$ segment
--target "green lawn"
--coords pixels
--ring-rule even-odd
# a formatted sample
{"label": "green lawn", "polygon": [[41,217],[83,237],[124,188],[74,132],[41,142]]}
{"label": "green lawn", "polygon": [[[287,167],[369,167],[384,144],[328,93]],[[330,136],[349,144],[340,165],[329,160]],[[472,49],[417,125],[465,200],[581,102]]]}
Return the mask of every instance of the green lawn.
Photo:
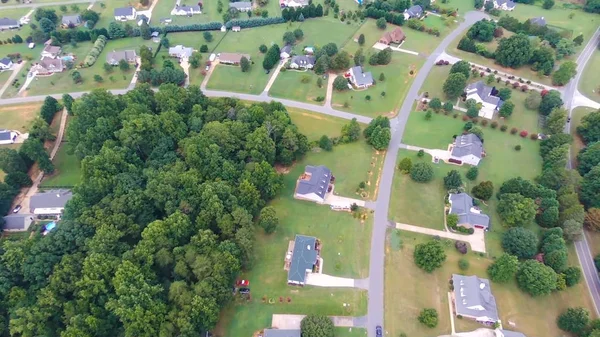
{"label": "green lawn", "polygon": [[4,85],[12,73],[12,71],[0,71],[0,88]]}
{"label": "green lawn", "polygon": [[[171,11],[175,5],[175,1],[159,1],[152,13],[152,24],[156,26],[161,26],[160,19],[165,18],[170,18],[174,21],[169,25],[187,25],[199,23],[216,22],[223,22],[222,14],[218,13],[217,8],[217,0],[209,0],[207,1],[203,1],[202,13],[193,15],[192,17],[171,15]],[[196,5],[198,1],[185,0],[181,1],[181,5]],[[240,18],[245,18],[248,16],[244,13],[240,13]],[[224,2],[224,6],[228,4],[228,2]]]}
{"label": "green lawn", "polygon": [[443,39],[454,27],[453,19],[444,19],[440,17],[432,15],[430,15],[423,20],[427,28],[438,28],[441,34],[439,37],[423,32],[412,29],[406,26],[402,28],[406,35],[406,39],[401,48],[418,52],[427,55],[431,54]]}
{"label": "green lawn", "polygon": [[[208,46],[209,53],[204,53],[203,54],[203,61],[207,61],[209,54],[221,41],[226,35],[226,33],[219,31],[211,31],[213,38],[209,43],[203,36],[203,32],[183,32],[169,33],[167,37],[171,46],[179,45],[183,45],[187,47],[191,47],[195,50],[199,51],[200,48],[203,44]],[[168,48],[163,48],[166,50]]]}
{"label": "green lawn", "polygon": [[597,70],[600,69],[600,50],[595,49],[592,56],[587,63],[585,71],[582,75],[581,80],[579,83],[579,90],[589,98],[598,102],[600,102],[600,78],[597,73]]}
{"label": "green lawn", "polygon": [[[111,22],[115,21],[114,16],[114,9],[117,8],[131,6],[135,7],[138,10],[143,10],[148,8],[142,6],[139,1],[121,0],[108,0],[101,2],[96,2],[92,8],[94,10],[101,14],[100,19],[96,24],[95,28],[107,28]],[[158,19],[153,13],[151,21],[151,25],[158,25]],[[136,21],[126,21],[133,26],[137,26]],[[159,2],[160,4],[160,0],[153,0]]]}
{"label": "green lawn", "polygon": [[[301,101],[316,104],[323,105],[325,101],[316,103],[315,99],[320,96],[324,98],[326,95],[326,90],[327,80],[322,79],[323,83],[320,89],[317,85],[317,80],[320,76],[311,71],[299,71],[289,70],[284,72],[280,72],[269,92],[269,95],[274,97],[285,98],[297,101]],[[309,79],[307,83],[302,82],[305,78]]]}
{"label": "green lawn", "polygon": [[344,328],[336,327],[335,329],[334,336],[337,337],[356,337],[367,336],[367,332],[366,329],[358,328]]}
{"label": "green lawn", "polygon": [[[17,30],[12,30],[0,31],[0,40],[5,41],[6,39],[11,38],[16,35],[20,35],[24,41],[26,37],[30,35],[31,30],[30,25],[25,25]],[[2,9],[0,12],[0,17],[4,18],[5,17],[19,21],[22,17],[26,15],[32,8],[13,8],[9,9]],[[6,44],[0,45],[0,54],[3,58],[7,53],[14,53],[13,49],[18,46],[25,45],[26,49],[26,42],[18,45],[10,44]],[[14,1],[9,4],[16,4]],[[0,9],[3,5],[5,4],[0,4]],[[33,15],[30,17],[33,18]]]}
{"label": "green lawn", "polygon": [[[376,20],[372,19],[366,19],[352,38],[347,41],[343,48],[345,50],[352,55],[361,47],[358,43],[358,38],[360,34],[364,34],[365,38],[365,42],[362,48],[366,51],[364,52],[370,51],[372,46],[378,41],[385,32],[393,30],[399,26],[388,24],[384,30],[379,29],[376,25]],[[406,27],[403,27],[403,31],[407,29]]]}
{"label": "green lawn", "polygon": [[0,129],[4,129],[17,130],[21,132],[28,132],[30,123],[32,121],[39,115],[40,109],[42,102],[34,102],[25,104],[4,106],[0,106]]}
{"label": "green lawn", "polygon": [[81,169],[80,164],[75,155],[69,155],[67,152],[68,145],[64,142],[59,149],[53,161],[55,167],[55,171],[51,176],[46,176],[40,187],[67,186],[74,186],[80,182],[81,176]]}
{"label": "green lawn", "polygon": [[[425,60],[423,58],[403,53],[395,52],[392,55],[392,62],[384,66],[371,66],[365,63],[364,67],[365,71],[371,71],[376,84],[365,90],[346,90],[342,92],[335,90],[333,92],[332,105],[335,109],[339,109],[356,113],[367,116],[374,117],[380,115],[395,115],[397,109],[405,97],[416,73]],[[385,73],[385,81],[379,81],[381,73]],[[367,94],[371,97],[370,101],[366,99]],[[385,96],[382,96],[382,92],[385,92]],[[415,73],[410,75],[411,70]],[[343,107],[347,103],[348,107]]]}
{"label": "green lawn", "polygon": [[[483,278],[487,278],[486,268],[493,261],[472,252],[462,256],[456,251],[452,241],[442,240],[448,258],[441,268],[429,274],[416,267],[413,262],[413,252],[416,244],[428,241],[432,237],[401,231],[392,231],[389,236],[402,242],[400,249],[394,249],[388,244],[386,248],[385,275],[385,325],[387,336],[399,336],[402,332],[409,336],[434,336],[450,334],[450,314],[448,306],[448,280],[453,273],[467,275],[476,275]],[[583,281],[576,286],[565,291],[558,292],[542,297],[533,298],[518,289],[515,281],[504,284],[491,283],[491,289],[497,303],[499,315],[506,328],[524,333],[528,336],[565,336],[564,332],[560,331],[554,322],[557,316],[568,307],[582,306],[593,312],[592,305]],[[422,308],[435,308],[439,315],[439,325],[433,329],[426,328],[418,322],[417,318]],[[457,332],[465,332],[479,326],[467,321],[463,322],[455,318]],[[458,259],[465,257],[470,264],[469,270],[462,272],[458,267]],[[577,265],[577,258],[572,247],[569,251],[569,260],[571,265]],[[506,322],[514,322],[515,326],[509,328]]]}
{"label": "green lawn", "polygon": [[309,141],[318,141],[324,134],[330,137],[339,137],[341,134],[341,130],[343,126],[349,122],[347,120],[326,115],[316,113],[296,108],[286,107],[289,115],[293,122],[305,136],[306,135]]}
{"label": "green lawn", "polygon": [[242,74],[240,66],[223,65],[219,64],[213,71],[207,84],[207,88],[211,89],[235,92],[255,94],[260,94],[264,89],[269,79],[270,74],[265,74],[265,73],[262,67],[262,55],[258,60],[253,57],[251,62],[254,62],[249,72],[243,73]]}
{"label": "green lawn", "polygon": [[[328,17],[306,20],[300,24],[298,28],[303,29],[304,37],[301,41],[297,42],[294,49],[297,54],[302,54],[302,50],[304,46],[312,46],[321,47],[326,44],[333,42],[341,49],[346,44],[351,42],[354,35],[360,27],[356,24],[349,25],[336,19]],[[280,47],[283,45],[280,42]]]}

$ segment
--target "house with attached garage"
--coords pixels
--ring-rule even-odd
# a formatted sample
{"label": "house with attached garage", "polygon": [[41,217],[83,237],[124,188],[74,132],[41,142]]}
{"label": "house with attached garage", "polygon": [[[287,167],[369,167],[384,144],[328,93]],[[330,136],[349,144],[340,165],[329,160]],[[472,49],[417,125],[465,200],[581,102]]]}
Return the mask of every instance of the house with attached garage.
{"label": "house with attached garage", "polygon": [[129,7],[125,7],[117,8],[114,9],[114,17],[116,21],[128,21],[135,20],[137,17],[137,13],[136,9],[130,6]]}
{"label": "house with attached garage", "polygon": [[459,219],[457,225],[469,228],[475,228],[488,230],[490,226],[490,219],[488,215],[481,213],[480,209],[474,206],[473,202],[473,198],[466,193],[449,193],[449,199],[450,207],[449,214],[456,214]]}
{"label": "house with attached garage", "polygon": [[495,112],[498,111],[504,102],[500,98],[496,96],[498,92],[495,87],[491,86],[487,86],[483,81],[479,81],[474,83],[469,84],[465,89],[466,99],[474,99],[477,103],[481,103],[481,108],[479,111],[479,116],[489,119],[493,118]]}
{"label": "house with attached garage", "polygon": [[221,53],[218,55],[219,61],[219,63],[233,65],[239,65],[241,61],[242,58],[245,57],[250,61],[250,55],[246,54],[234,53]]}
{"label": "house with attached garage", "polygon": [[117,51],[109,52],[106,57],[106,62],[110,64],[110,65],[117,66],[121,60],[124,60],[131,64],[135,64],[136,62],[136,58],[137,56],[135,50],[126,50],[122,51]]}
{"label": "house with attached garage", "polygon": [[289,242],[288,249],[285,259],[284,269],[288,271],[288,278],[287,283],[290,285],[294,285],[305,286],[307,274],[317,272],[320,267],[320,242],[314,237],[300,235],[296,235],[295,240]]}
{"label": "house with attached garage", "polygon": [[405,10],[403,14],[406,21],[407,20],[413,18],[419,19],[422,17],[424,13],[423,8],[419,5],[415,5]]}
{"label": "house with attached garage", "polygon": [[188,59],[192,54],[194,49],[190,47],[186,47],[182,45],[177,45],[177,46],[169,48],[169,56],[179,58],[180,60],[184,58]]}
{"label": "house with attached garage", "polygon": [[5,18],[0,18],[0,30],[2,30],[17,29],[21,27],[21,26],[17,20],[12,19],[4,17]]}
{"label": "house with attached garage", "polygon": [[71,190],[61,189],[51,190],[43,192],[37,193],[30,198],[30,212],[38,216],[47,216],[60,217],[67,203],[73,196]]}
{"label": "house with attached garage", "polygon": [[537,17],[529,19],[530,23],[538,26],[542,26],[542,27],[547,25],[547,23],[544,17]]}
{"label": "house with attached garage", "polygon": [[64,15],[61,20],[61,26],[64,28],[71,28],[76,27],[82,24],[82,19],[80,15]]}
{"label": "house with attached garage", "polygon": [[507,11],[513,11],[516,7],[516,3],[510,0],[485,0],[485,3],[489,2],[487,1],[492,1],[494,5],[494,9],[497,9]]}
{"label": "house with attached garage", "polygon": [[4,221],[4,226],[3,224],[2,230],[12,232],[26,231],[29,227],[33,221],[33,214],[10,214],[10,215],[3,217]]}
{"label": "house with attached garage", "polygon": [[198,5],[189,6],[185,5],[176,5],[171,12],[171,15],[182,16],[192,16],[195,14],[202,14],[201,7]]}
{"label": "house with attached garage", "polygon": [[305,172],[301,175],[297,181],[294,197],[298,199],[313,201],[319,203],[324,203],[327,194],[333,190],[333,183],[336,179],[332,175],[331,170],[322,165],[316,166],[307,165],[305,168]]}
{"label": "house with attached garage", "polygon": [[483,143],[477,135],[470,133],[462,135],[456,137],[453,144],[451,144],[449,149],[451,162],[458,164],[467,164],[477,166],[482,158],[485,156],[485,152],[483,148]]}
{"label": "house with attached garage", "polygon": [[43,57],[42,60],[31,68],[31,72],[34,72],[38,75],[48,75],[61,72],[63,71],[65,67],[61,58],[52,59],[54,58]]}
{"label": "house with attached garage", "polygon": [[16,139],[18,135],[16,132],[9,130],[4,129],[0,129],[0,145],[13,144]]}
{"label": "house with attached garage", "polygon": [[252,2],[249,2],[242,1],[238,2],[230,2],[229,4],[229,8],[234,8],[241,12],[246,12],[252,10]]}
{"label": "house with attached garage", "polygon": [[349,71],[345,73],[344,77],[350,80],[350,81],[356,88],[363,89],[370,87],[374,82],[373,77],[371,72],[365,72],[361,66],[356,66],[349,69]]}
{"label": "house with attached garage", "polygon": [[5,58],[0,59],[0,70],[7,70],[11,68],[13,64],[13,63],[10,58],[5,57]]}
{"label": "house with attached garage", "polygon": [[497,307],[495,298],[491,292],[489,280],[480,278],[476,276],[467,276],[452,274],[452,281],[453,289],[452,296],[454,315],[459,315],[465,318],[474,320],[482,324],[492,325],[499,320]]}
{"label": "house with attached garage", "polygon": [[285,46],[280,49],[280,59],[286,59],[290,57],[292,52],[292,46],[286,44]]}
{"label": "house with attached garage", "polygon": [[263,337],[301,337],[301,330],[299,329],[264,329],[263,333]]}
{"label": "house with attached garage", "polygon": [[406,37],[404,33],[400,27],[398,27],[391,31],[387,32],[383,34],[383,35],[379,40],[379,42],[384,44],[389,45],[393,43],[395,44],[399,44],[403,42],[404,41]]}
{"label": "house with attached garage", "polygon": [[305,55],[302,55],[298,56],[293,56],[291,59],[289,67],[292,69],[312,69],[314,66],[316,61],[314,56]]}
{"label": "house with attached garage", "polygon": [[44,47],[44,48],[41,53],[41,57],[44,58],[49,58],[53,59],[57,58],[60,54],[62,50],[60,46],[53,46],[47,42]]}

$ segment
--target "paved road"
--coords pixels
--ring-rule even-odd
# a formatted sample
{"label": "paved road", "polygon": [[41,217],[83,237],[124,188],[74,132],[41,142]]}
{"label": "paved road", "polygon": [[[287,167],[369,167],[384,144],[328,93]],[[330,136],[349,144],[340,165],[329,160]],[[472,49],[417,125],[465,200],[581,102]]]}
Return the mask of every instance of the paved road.
{"label": "paved road", "polygon": [[441,42],[419,71],[405,99],[397,117],[391,121],[393,136],[388,148],[381,176],[374,217],[374,222],[371,245],[370,259],[368,312],[367,319],[368,337],[375,337],[375,326],[384,324],[384,279],[385,237],[388,224],[388,211],[390,203],[392,182],[399,148],[405,127],[415,99],[428,74],[434,65],[436,58],[461,34],[471,25],[487,16],[481,12],[470,12],[465,15],[465,20]]}
{"label": "paved road", "polygon": [[[582,240],[575,243],[576,252],[592,299],[597,316],[600,316],[600,280],[598,276],[592,256],[591,250],[589,246],[585,234]],[[565,88],[563,95],[563,99],[565,102],[565,106],[569,112],[569,118],[572,114],[572,109],[578,104],[574,103],[575,96],[580,95],[578,91],[578,85],[582,74],[585,70],[586,64],[591,56],[595,52],[600,40],[600,27],[590,40],[577,60],[577,75]],[[570,122],[566,124],[565,130],[566,134],[571,132],[571,126]],[[567,167],[572,169],[572,162],[569,160]]]}
{"label": "paved road", "polygon": [[5,9],[25,8],[32,7],[40,7],[42,6],[47,7],[52,6],[67,5],[84,3],[88,3],[91,1],[79,0],[67,0],[65,1],[50,2],[42,3],[18,4],[19,5],[0,5],[0,10]]}

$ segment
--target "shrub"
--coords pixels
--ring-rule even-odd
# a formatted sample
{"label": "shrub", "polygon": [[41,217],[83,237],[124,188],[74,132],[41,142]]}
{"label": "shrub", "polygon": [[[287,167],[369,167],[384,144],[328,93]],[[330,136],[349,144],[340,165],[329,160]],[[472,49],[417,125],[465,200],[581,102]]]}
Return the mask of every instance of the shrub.
{"label": "shrub", "polygon": [[520,151],[521,149],[521,145],[517,145],[513,148],[517,151]]}
{"label": "shrub", "polygon": [[433,328],[437,326],[438,322],[438,314],[436,310],[432,308],[427,308],[422,310],[418,318],[418,321],[426,326],[430,328]]}
{"label": "shrub", "polygon": [[498,126],[499,125],[497,121],[493,121],[490,125],[490,126],[492,129],[496,129]]}
{"label": "shrub", "polygon": [[462,118],[463,121],[465,121],[469,120],[469,117],[467,115],[463,115]]}
{"label": "shrub", "polygon": [[417,163],[412,166],[410,173],[412,179],[417,182],[424,183],[428,182],[432,180],[434,175],[433,167],[428,163]]}
{"label": "shrub", "polygon": [[538,139],[538,135],[534,133],[530,134],[530,139],[532,140],[536,140]]}
{"label": "shrub", "polygon": [[501,131],[504,132],[509,128],[505,125],[502,125],[500,128]]}
{"label": "shrub", "polygon": [[458,262],[459,269],[464,271],[468,269],[470,265],[467,259],[463,258],[461,258]]}
{"label": "shrub", "polygon": [[514,135],[515,134],[518,132],[518,129],[514,127],[510,130],[510,133]]}
{"label": "shrub", "polygon": [[519,135],[524,138],[527,137],[528,133],[526,130],[524,130],[520,132]]}
{"label": "shrub", "polygon": [[487,119],[483,119],[481,122],[481,125],[485,127],[488,123],[488,120]]}
{"label": "shrub", "polygon": [[468,248],[466,242],[460,241],[456,241],[455,243],[455,247],[461,254],[465,254],[468,252]]}

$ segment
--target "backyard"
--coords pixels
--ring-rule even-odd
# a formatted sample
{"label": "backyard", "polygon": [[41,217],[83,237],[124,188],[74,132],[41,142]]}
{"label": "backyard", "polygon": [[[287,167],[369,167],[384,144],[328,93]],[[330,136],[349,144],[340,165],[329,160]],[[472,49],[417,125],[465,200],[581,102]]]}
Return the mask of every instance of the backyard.
{"label": "backyard", "polygon": [[322,105],[325,103],[316,101],[317,97],[322,97],[324,100],[326,93],[327,79],[321,79],[323,83],[320,88],[317,85],[317,81],[320,76],[311,71],[300,71],[290,70],[279,73],[269,92],[269,96],[290,99],[296,101],[300,101]]}
{"label": "backyard", "polygon": [[422,21],[427,28],[436,28],[441,32],[439,37],[423,32],[412,29],[406,26],[402,28],[406,36],[406,40],[401,46],[401,48],[418,52],[422,54],[428,55],[432,53],[443,39],[454,27],[453,18],[446,19],[434,15],[430,15]]}
{"label": "backyard", "polygon": [[[393,230],[390,234],[386,248],[385,275],[385,327],[389,336],[399,336],[402,332],[409,336],[434,336],[450,334],[450,314],[448,306],[448,281],[452,274],[475,275],[487,279],[486,268],[493,261],[471,252],[464,256],[457,252],[452,241],[442,240],[448,258],[441,268],[429,274],[416,267],[413,261],[413,252],[416,244],[431,240],[431,237],[402,231]],[[521,332],[528,336],[562,336],[566,335],[555,324],[556,317],[568,307],[582,306],[593,312],[591,300],[583,282],[567,290],[541,297],[534,298],[519,290],[515,281],[504,284],[491,283],[491,288],[497,304],[500,318],[504,323],[513,322],[514,326],[505,324],[504,328]],[[427,328],[418,322],[417,317],[423,308],[435,308],[439,315],[439,325],[433,329]],[[464,332],[480,326],[469,321],[455,318],[457,332]],[[463,257],[471,264],[467,271],[461,271],[458,267],[458,261]],[[576,265],[578,260],[571,246],[569,252],[569,265]],[[402,280],[402,286],[398,286],[398,280]]]}
{"label": "backyard", "polygon": [[80,164],[75,155],[70,155],[67,153],[68,149],[68,143],[62,143],[56,155],[53,160],[53,163],[55,167],[55,172],[51,175],[45,177],[40,186],[43,187],[66,187],[64,186],[72,187],[79,183],[81,178],[81,169]]}

